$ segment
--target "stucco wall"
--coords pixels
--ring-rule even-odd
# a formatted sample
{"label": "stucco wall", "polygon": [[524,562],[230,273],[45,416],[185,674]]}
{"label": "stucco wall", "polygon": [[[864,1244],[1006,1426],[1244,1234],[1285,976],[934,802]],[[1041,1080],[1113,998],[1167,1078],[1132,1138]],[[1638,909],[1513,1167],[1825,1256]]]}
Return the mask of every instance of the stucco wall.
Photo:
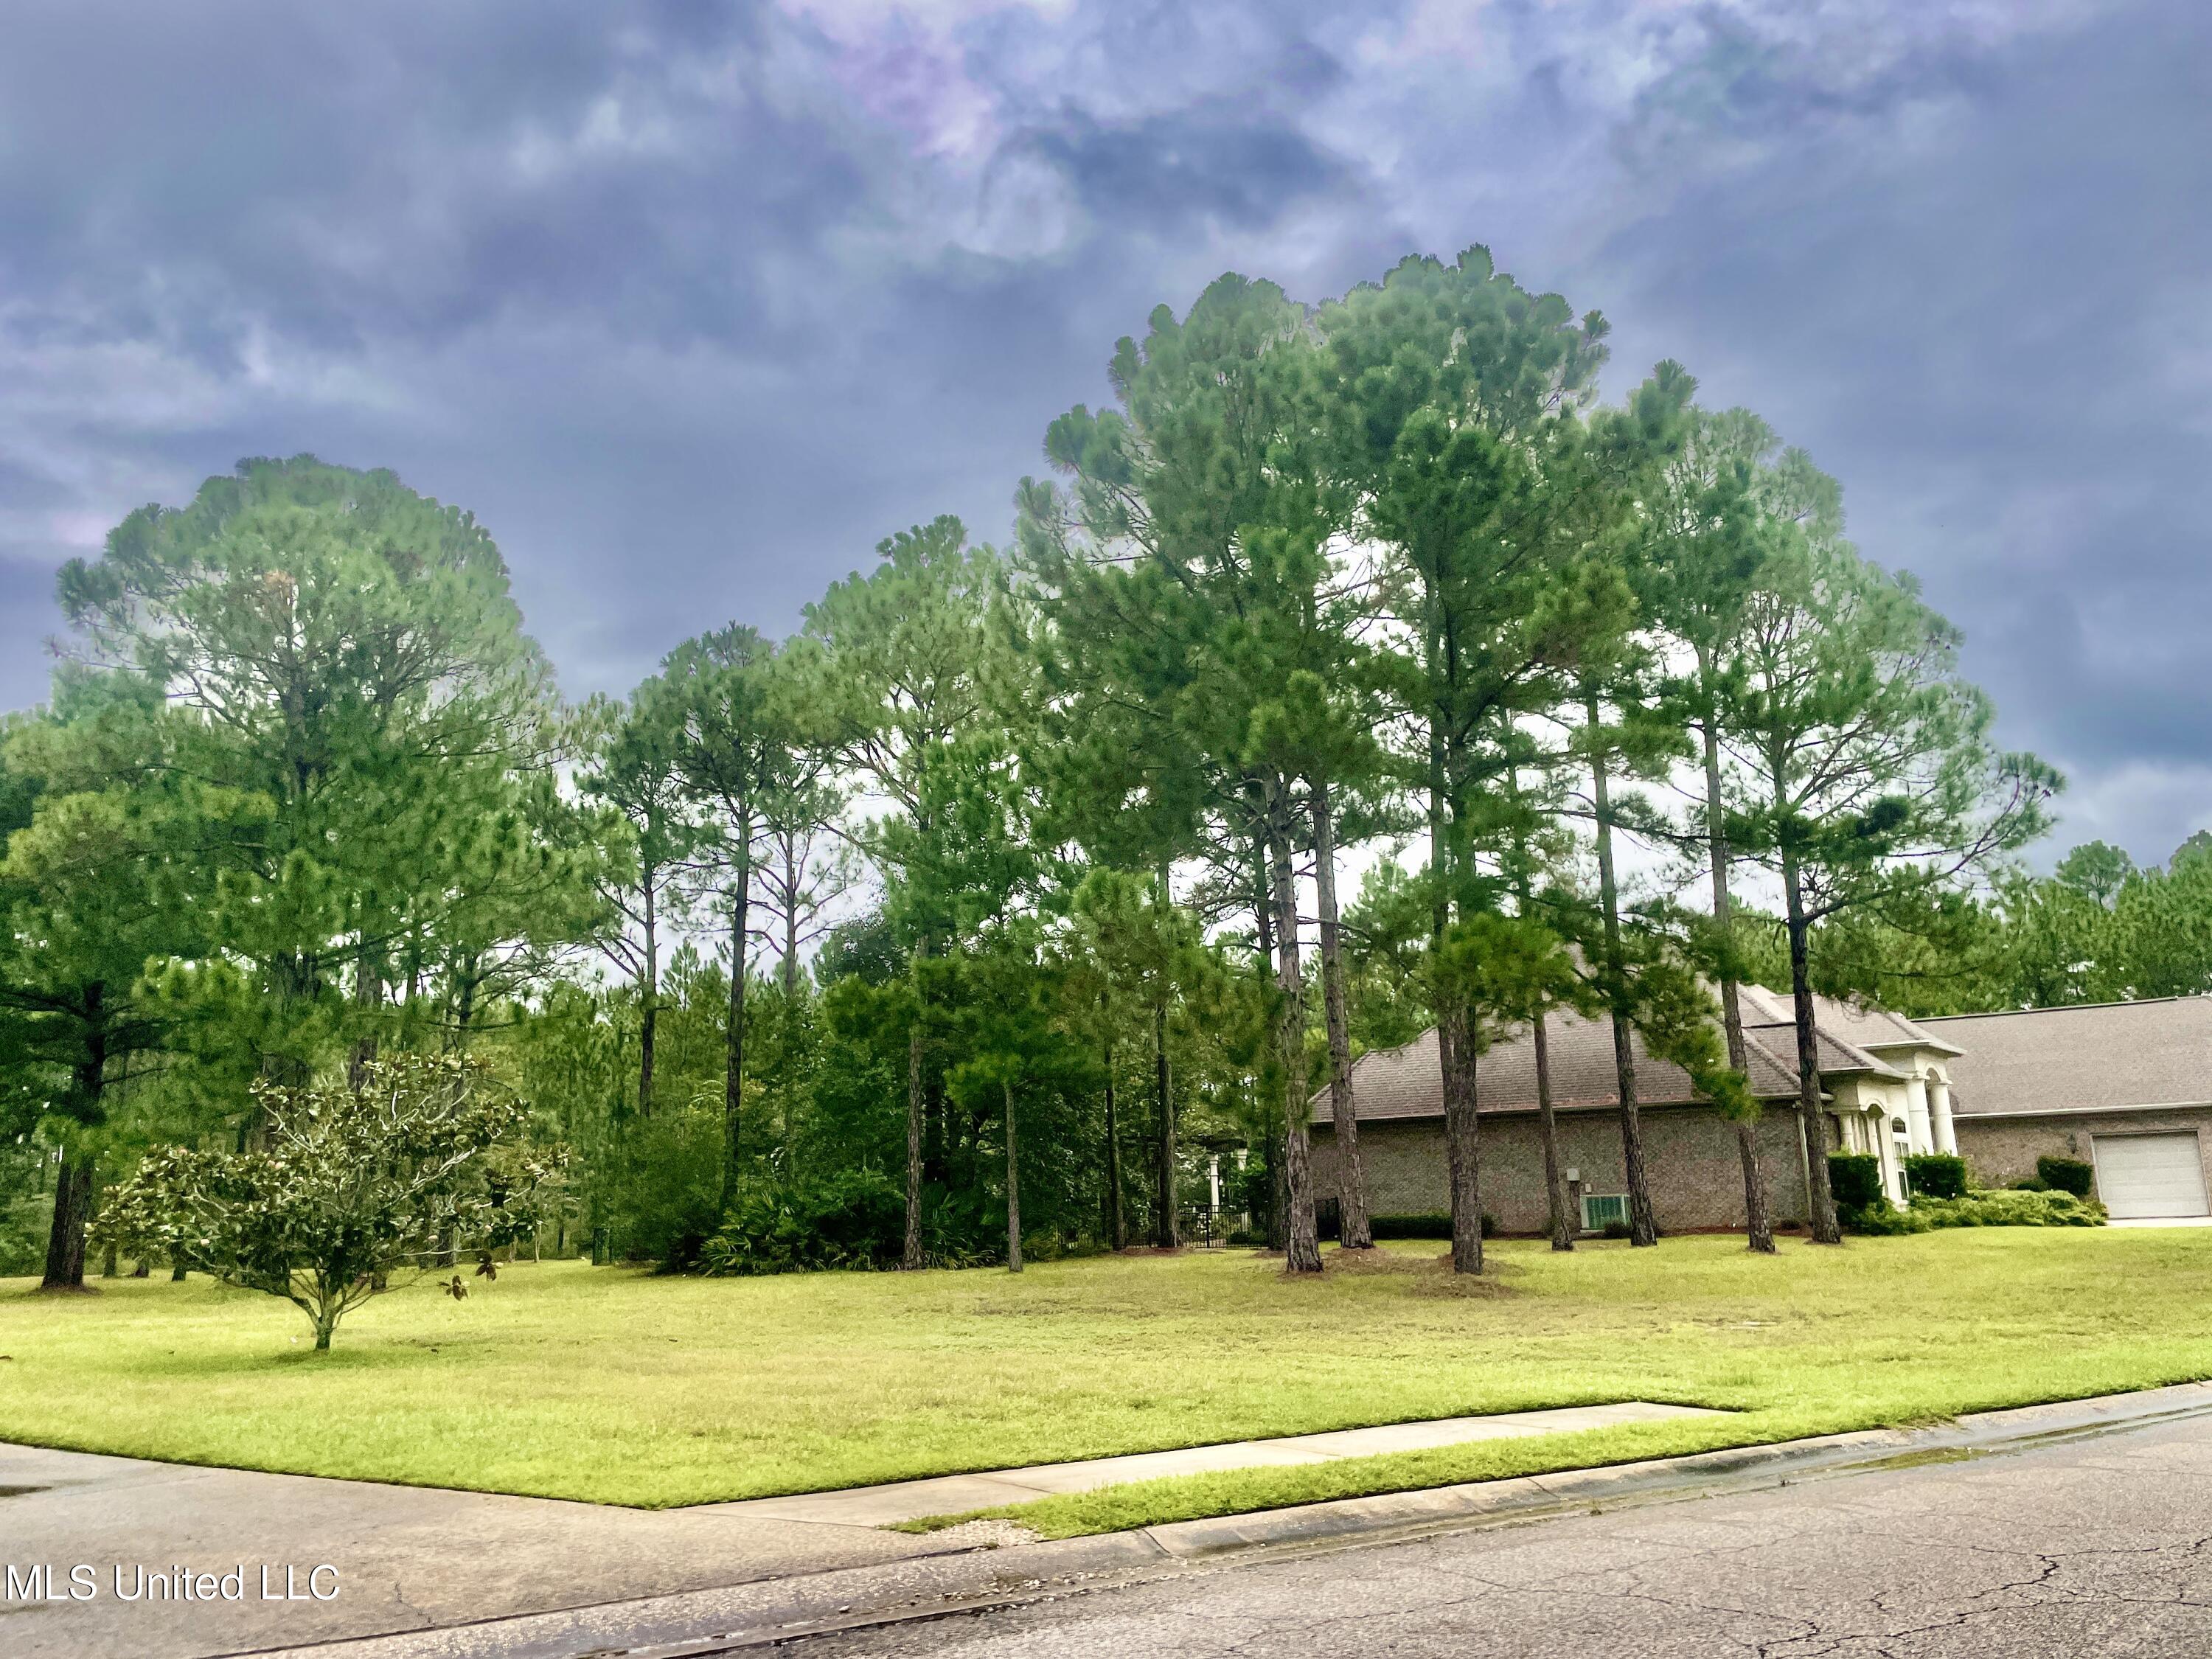
{"label": "stucco wall", "polygon": [[2116,1111],[2014,1118],[1956,1117],[1955,1127],[1960,1149],[1975,1178],[1986,1186],[2002,1186],[2034,1173],[2037,1158],[2046,1154],[2093,1162],[2091,1136],[2099,1133],[2192,1132],[2198,1135],[2200,1157],[2207,1159],[2208,1187],[2212,1187],[2212,1108],[2191,1108],[2164,1110]]}
{"label": "stucco wall", "polygon": [[[1744,1222],[1741,1169],[1734,1127],[1706,1108],[1662,1108],[1642,1114],[1647,1171],[1657,1223],[1668,1231],[1741,1227]],[[1362,1123],[1358,1139],[1371,1213],[1442,1212],[1449,1206],[1441,1121],[1431,1119]],[[1516,1114],[1481,1119],[1481,1206],[1508,1233],[1541,1233],[1547,1224],[1541,1148],[1534,1117]],[[1558,1121],[1563,1163],[1579,1170],[1584,1191],[1617,1194],[1626,1189],[1617,1115],[1608,1111],[1562,1113]],[[1803,1172],[1796,1116],[1786,1110],[1769,1110],[1760,1121],[1759,1144],[1771,1218],[1778,1224],[1802,1220],[1805,1212]],[[1338,1192],[1333,1131],[1324,1125],[1312,1133],[1317,1194],[1329,1198]]]}

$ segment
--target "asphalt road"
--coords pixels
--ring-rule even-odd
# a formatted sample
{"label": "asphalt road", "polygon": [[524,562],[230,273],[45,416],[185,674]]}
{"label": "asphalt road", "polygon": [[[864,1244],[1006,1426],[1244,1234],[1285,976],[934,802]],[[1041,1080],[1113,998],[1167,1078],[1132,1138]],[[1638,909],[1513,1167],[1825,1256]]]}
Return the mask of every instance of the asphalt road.
{"label": "asphalt road", "polygon": [[1369,1656],[1519,1659],[1753,1655],[1763,1659],[2088,1659],[2092,1656],[2212,1656],[2212,1419],[2201,1418],[1969,1459],[1807,1480],[1778,1490],[1694,1499],[1393,1545],[1267,1559],[1061,1599],[800,1643],[785,1650],[814,1659],[923,1654],[943,1659],[1368,1659]]}

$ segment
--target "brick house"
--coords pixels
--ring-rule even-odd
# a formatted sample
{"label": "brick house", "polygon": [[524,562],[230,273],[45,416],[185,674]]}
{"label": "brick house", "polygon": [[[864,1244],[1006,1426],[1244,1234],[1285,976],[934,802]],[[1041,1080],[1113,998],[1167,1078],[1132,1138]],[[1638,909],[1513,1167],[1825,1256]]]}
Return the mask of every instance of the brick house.
{"label": "brick house", "polygon": [[[2207,1150],[2212,1150],[2212,999],[2195,998],[1914,1021],[1880,1010],[1816,1000],[1821,1085],[1832,1147],[1877,1157],[1892,1197],[1905,1198],[1904,1158],[1923,1152],[1960,1152],[1987,1185],[2033,1173],[2036,1158],[2051,1152],[2091,1160],[2114,1220],[2162,1220],[2207,1216]],[[1375,1213],[1430,1213],[1448,1208],[1440,1074],[1433,1030],[1398,1049],[1370,1052],[1355,1063],[1353,1079],[1370,1208]],[[1658,1224],[1668,1231],[1741,1228],[1745,1216],[1735,1129],[1698,1096],[1680,1068],[1654,1059],[1638,1043],[1635,1054],[1649,1176]],[[1561,1012],[1547,1024],[1561,1158],[1583,1226],[1594,1230],[1626,1212],[1610,1024]],[[1532,1038],[1525,1030],[1496,1043],[1478,1062],[1482,1204],[1504,1232],[1540,1233],[1547,1224]],[[1807,1154],[1796,1114],[1796,1042],[1788,997],[1747,986],[1742,997],[1752,1091],[1767,1105],[1758,1133],[1771,1212],[1778,1225],[1804,1219]],[[1311,1101],[1317,1194],[1334,1195],[1337,1179],[1327,1089]]]}

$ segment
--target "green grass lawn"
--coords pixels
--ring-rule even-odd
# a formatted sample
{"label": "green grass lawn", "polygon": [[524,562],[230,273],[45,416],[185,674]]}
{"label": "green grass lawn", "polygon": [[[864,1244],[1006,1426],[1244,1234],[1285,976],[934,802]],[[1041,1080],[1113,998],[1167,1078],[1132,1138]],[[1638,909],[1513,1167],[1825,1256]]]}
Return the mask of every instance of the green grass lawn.
{"label": "green grass lawn", "polygon": [[1779,1259],[1752,1259],[1727,1237],[1671,1238],[1653,1252],[1604,1243],[1560,1258],[1532,1243],[1495,1246],[1496,1279],[1466,1291],[1437,1268],[1436,1245],[1400,1246],[1310,1282],[1286,1280],[1276,1262],[1241,1251],[1041,1264],[1018,1278],[994,1271],[696,1280],[567,1264],[514,1267],[458,1304],[425,1284],[380,1298],[346,1321],[330,1354],[312,1354],[306,1321],[281,1303],[194,1281],[106,1281],[100,1297],[44,1298],[21,1279],[0,1284],[0,1438],[180,1461],[659,1507],[1437,1416],[1639,1398],[1732,1408],[1741,1415],[1146,1484],[1024,1506],[1021,1519],[1053,1534],[1887,1425],[2212,1376],[2212,1231],[1960,1230],[1822,1249],[1784,1240]]}

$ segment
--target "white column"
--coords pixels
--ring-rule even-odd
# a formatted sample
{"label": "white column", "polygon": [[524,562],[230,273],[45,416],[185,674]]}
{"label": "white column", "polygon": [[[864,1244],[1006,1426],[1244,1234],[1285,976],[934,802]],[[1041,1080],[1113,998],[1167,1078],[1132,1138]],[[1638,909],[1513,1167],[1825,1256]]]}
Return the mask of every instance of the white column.
{"label": "white column", "polygon": [[1916,1073],[1909,1079],[1907,1085],[1907,1118],[1911,1146],[1913,1152],[1920,1153],[1936,1151],[1928,1100],[1928,1085],[1923,1075]]}
{"label": "white column", "polygon": [[1956,1155],[1957,1145],[1948,1079],[1941,1072],[1929,1073],[1927,1081],[1933,1138],[1936,1150],[1942,1153]]}

